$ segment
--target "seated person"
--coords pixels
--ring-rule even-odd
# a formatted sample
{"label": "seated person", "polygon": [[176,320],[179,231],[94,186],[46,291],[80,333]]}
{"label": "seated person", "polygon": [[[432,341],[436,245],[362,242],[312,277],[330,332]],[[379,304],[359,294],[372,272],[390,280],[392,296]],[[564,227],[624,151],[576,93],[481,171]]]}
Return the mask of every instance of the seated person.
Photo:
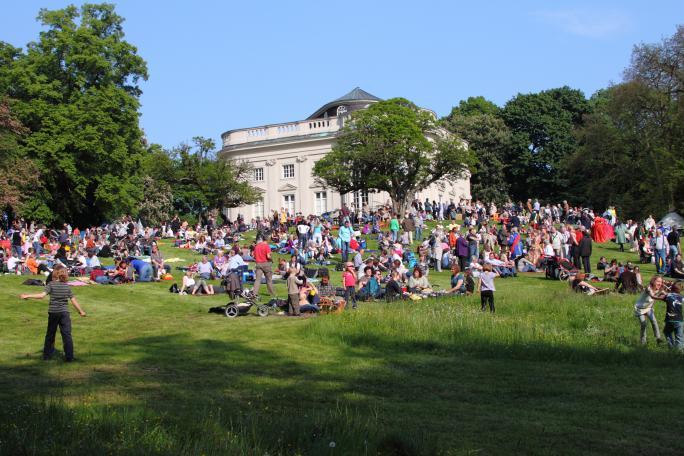
{"label": "seated person", "polygon": [[466,269],[470,270],[473,277],[479,277],[481,273],[482,273],[484,269],[482,264],[480,264],[476,256],[473,256],[470,263]]}
{"label": "seated person", "polygon": [[634,269],[633,265],[629,262],[622,273],[618,278],[616,283],[615,288],[619,293],[624,293],[633,294],[638,293],[640,289]]}
{"label": "seated person", "polygon": [[582,272],[578,272],[575,277],[570,283],[571,288],[576,292],[591,295],[605,293],[609,291],[608,289],[600,289],[592,285],[586,281],[586,275]]}
{"label": "seated person", "polygon": [[213,268],[207,257],[203,256],[201,261],[197,265],[197,272],[200,278],[204,280],[210,280],[213,275]]}
{"label": "seated person", "polygon": [[536,267],[528,258],[528,254],[526,253],[525,255],[519,258],[518,263],[518,271],[523,272],[537,272],[537,268]]}
{"label": "seated person", "polygon": [[230,256],[226,265],[226,271],[245,271],[248,267],[239,252],[231,250],[229,254]]}
{"label": "seated person", "polygon": [[320,301],[320,297],[316,288],[312,283],[309,282],[305,276],[302,279],[302,284],[299,289],[299,311],[304,313],[311,312],[316,313],[320,311],[318,304]]}
{"label": "seated person", "polygon": [[[129,272],[129,266],[127,261],[121,260],[117,265],[115,269],[109,270],[107,274],[111,282],[117,284],[130,282],[134,281],[134,274]],[[130,278],[133,274],[133,279]]]}
{"label": "seated person", "polygon": [[451,279],[450,283],[451,287],[447,292],[452,294],[461,295],[465,295],[466,293],[465,275],[461,271],[459,265],[454,264],[451,269]]}
{"label": "seated person", "polygon": [[30,247],[26,261],[25,265],[28,270],[34,275],[46,273],[49,273],[50,271],[46,264],[41,261],[37,260],[36,255]]}
{"label": "seated person", "polygon": [[398,271],[392,271],[390,278],[385,288],[385,297],[388,302],[402,299],[403,295],[400,275]]}
{"label": "seated person", "polygon": [[610,263],[604,267],[604,280],[612,282],[617,281],[619,273],[619,267],[616,259],[612,259]]}
{"label": "seated person", "polygon": [[277,269],[274,273],[279,274],[284,277],[287,275],[288,269],[288,264],[286,260],[282,258],[279,261]]}
{"label": "seated person", "polygon": [[212,262],[213,266],[216,271],[221,271],[228,260],[222,250],[216,250],[213,261]]}
{"label": "seated person", "polygon": [[678,279],[684,279],[684,267],[681,254],[677,254],[671,264],[670,277]]}
{"label": "seated person", "polygon": [[86,260],[86,271],[89,271],[95,268],[97,268],[101,267],[101,263],[94,250],[89,250],[88,253]]}
{"label": "seated person", "polygon": [[408,281],[408,288],[410,292],[419,293],[426,289],[431,288],[426,276],[425,278],[420,268],[416,267],[410,277]]}
{"label": "seated person", "polygon": [[187,270],[183,278],[182,285],[179,291],[179,294],[187,294],[189,290],[193,296],[198,292],[202,294],[214,295],[214,291],[213,286],[209,284],[203,279],[195,280],[194,274],[191,270]]}
{"label": "seated person", "polygon": [[364,275],[359,279],[358,286],[357,299],[362,300],[368,300],[377,299],[382,296],[382,291],[378,277],[371,266],[366,266],[364,270]]}
{"label": "seated person", "polygon": [[394,272],[396,271],[399,275],[399,279],[403,282],[405,282],[407,278],[408,274],[408,270],[399,259],[394,259],[392,265],[392,271]]}
{"label": "seated person", "polygon": [[605,256],[601,256],[598,263],[597,264],[597,270],[605,270],[605,268],[609,265]]}

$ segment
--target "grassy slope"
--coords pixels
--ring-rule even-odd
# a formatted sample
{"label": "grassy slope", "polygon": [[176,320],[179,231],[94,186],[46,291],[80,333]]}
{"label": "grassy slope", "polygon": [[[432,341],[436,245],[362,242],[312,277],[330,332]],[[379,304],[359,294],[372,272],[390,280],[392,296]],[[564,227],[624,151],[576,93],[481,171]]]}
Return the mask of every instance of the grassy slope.
{"label": "grassy slope", "polygon": [[[632,314],[633,296],[588,297],[571,294],[566,284],[531,275],[497,281],[497,315],[481,314],[477,297],[394,304],[362,304],[357,312],[306,319],[242,317],[232,321],[206,312],[209,307],[225,303],[225,297],[193,297],[168,294],[168,283],[81,287],[75,291],[90,316],[82,320],[73,314],[77,363],[40,362],[47,302],[21,301],[16,296],[26,290],[19,277],[1,277],[0,350],[0,454],[29,453],[50,454],[61,449],[83,452],[249,454],[278,453],[327,454],[496,453],[643,453],[682,454],[684,445],[678,436],[678,416],[684,405],[681,389],[682,359],[657,346],[638,347],[638,326]],[[635,254],[618,254],[613,243],[595,247],[594,264],[600,255],[635,260]],[[195,259],[195,255],[164,246],[164,255]],[[449,273],[432,274],[430,281],[446,287]],[[658,320],[662,323],[663,307],[658,307]],[[641,269],[649,275],[654,269],[648,265]]]}

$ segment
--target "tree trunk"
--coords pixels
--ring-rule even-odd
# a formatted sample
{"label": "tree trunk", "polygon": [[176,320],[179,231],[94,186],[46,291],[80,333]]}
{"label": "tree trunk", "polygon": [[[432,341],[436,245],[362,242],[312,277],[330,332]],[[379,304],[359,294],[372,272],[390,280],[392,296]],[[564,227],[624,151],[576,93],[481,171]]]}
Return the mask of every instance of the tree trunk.
{"label": "tree trunk", "polygon": [[408,207],[408,203],[406,198],[402,198],[395,196],[391,196],[392,205],[392,209],[398,218],[401,219],[403,218],[406,212]]}

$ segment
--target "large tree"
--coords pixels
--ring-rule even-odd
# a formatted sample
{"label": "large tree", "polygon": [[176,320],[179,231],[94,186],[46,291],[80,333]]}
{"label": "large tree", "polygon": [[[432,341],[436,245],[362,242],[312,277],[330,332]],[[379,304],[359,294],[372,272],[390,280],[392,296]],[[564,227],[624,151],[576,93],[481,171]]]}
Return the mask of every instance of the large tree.
{"label": "large tree", "polygon": [[684,96],[684,28],[680,25],[674,35],[656,44],[642,44],[634,47],[631,64],[625,72],[625,81],[598,93],[592,99],[594,113],[587,117],[585,126],[579,131],[580,147],[568,162],[568,172],[577,199],[601,207],[611,204],[616,205],[623,216],[643,217],[651,213],[658,216],[669,210],[684,211]]}
{"label": "large tree", "polygon": [[520,200],[530,197],[558,200],[564,196],[568,183],[563,177],[563,161],[576,151],[577,143],[574,132],[582,123],[583,116],[589,112],[589,105],[582,92],[568,87],[562,87],[531,94],[519,94],[505,105],[501,114],[506,124],[512,130],[512,145],[506,158],[506,162],[512,197]]}
{"label": "large tree", "polygon": [[511,132],[499,116],[500,110],[495,104],[482,97],[471,97],[465,101],[461,101],[444,121],[445,126],[453,133],[467,142],[470,149],[477,157],[477,164],[474,168],[471,178],[471,192],[474,198],[487,202],[503,203],[509,200],[509,185],[507,181],[504,161],[511,146]]}
{"label": "large tree", "polygon": [[26,157],[22,157],[19,151],[19,139],[29,132],[16,118],[12,113],[7,100],[0,100],[0,211],[7,211],[14,215],[23,215],[27,201],[40,187],[39,171],[33,161]]}
{"label": "large tree", "polygon": [[350,120],[341,130],[332,151],[315,164],[313,173],[321,181],[342,194],[360,190],[388,192],[396,213],[403,214],[415,193],[438,181],[461,178],[466,175],[474,161],[474,157],[460,139],[450,134],[440,125],[431,112],[421,109],[406,99],[396,98],[372,104],[366,109],[353,112]]}
{"label": "large tree", "polygon": [[142,181],[138,173],[144,150],[142,132],[139,126],[139,80],[148,78],[146,65],[134,46],[124,40],[123,21],[110,4],[85,4],[78,8],[71,6],[55,11],[41,10],[38,18],[46,30],[40,33],[38,41],[29,43],[26,52],[0,42],[0,92],[13,98],[12,107],[18,118],[31,132],[20,141],[23,154],[34,159],[40,169],[44,191],[29,203],[34,215],[47,219],[80,223],[96,223],[134,210],[142,197]]}
{"label": "large tree", "polygon": [[252,168],[248,163],[230,160],[217,155],[214,140],[198,136],[193,138],[192,144],[181,144],[169,151],[163,150],[160,146],[152,145],[149,149],[143,168],[144,172],[148,177],[146,181],[148,185],[160,185],[153,182],[166,183],[171,186],[173,205],[177,211],[199,217],[210,211],[215,213],[225,207],[234,207],[254,203],[260,196],[256,188],[249,184]]}

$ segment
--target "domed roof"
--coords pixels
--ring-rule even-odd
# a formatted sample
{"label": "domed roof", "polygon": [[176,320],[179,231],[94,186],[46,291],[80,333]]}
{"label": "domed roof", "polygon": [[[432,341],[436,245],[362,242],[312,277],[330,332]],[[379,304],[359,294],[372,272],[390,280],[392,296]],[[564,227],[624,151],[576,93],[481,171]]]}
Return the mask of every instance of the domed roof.
{"label": "domed roof", "polygon": [[324,117],[325,115],[332,116],[336,115],[337,108],[340,106],[346,106],[346,112],[349,112],[366,107],[370,103],[381,101],[383,100],[371,94],[358,87],[356,87],[346,94],[324,105],[307,118],[310,119],[314,119]]}

